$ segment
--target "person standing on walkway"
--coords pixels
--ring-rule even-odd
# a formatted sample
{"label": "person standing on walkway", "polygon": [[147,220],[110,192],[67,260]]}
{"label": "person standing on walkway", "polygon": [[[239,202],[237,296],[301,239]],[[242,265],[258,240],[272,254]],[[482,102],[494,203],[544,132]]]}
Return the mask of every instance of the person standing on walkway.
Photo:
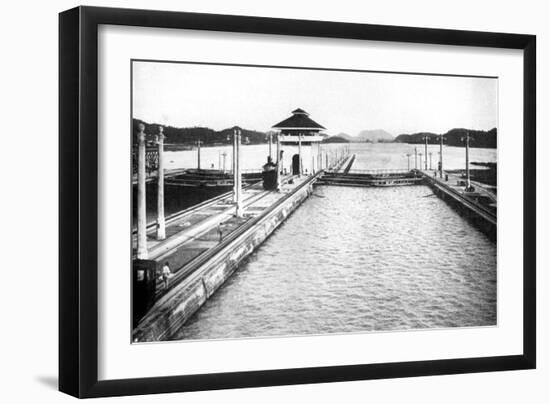
{"label": "person standing on walkway", "polygon": [[170,269],[169,264],[168,262],[165,262],[163,266],[161,275],[164,283],[164,287],[165,289],[168,288],[169,283],[169,279],[173,277],[174,276]]}

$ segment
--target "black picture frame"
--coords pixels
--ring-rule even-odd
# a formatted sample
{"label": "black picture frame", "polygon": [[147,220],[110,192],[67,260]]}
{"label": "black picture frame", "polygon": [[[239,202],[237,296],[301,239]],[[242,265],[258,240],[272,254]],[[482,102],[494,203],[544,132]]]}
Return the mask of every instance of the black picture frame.
{"label": "black picture frame", "polygon": [[[60,13],[59,20],[59,254],[59,390],[77,397],[96,397],[314,383],[524,369],[533,369],[536,365],[536,131],[536,37],[532,35],[464,31],[283,19],[143,10],[79,7]],[[98,381],[98,175],[98,28],[100,24],[317,37],[498,48],[523,49],[524,72],[523,81],[524,212],[523,247],[523,353],[519,355],[490,357],[289,369]]]}

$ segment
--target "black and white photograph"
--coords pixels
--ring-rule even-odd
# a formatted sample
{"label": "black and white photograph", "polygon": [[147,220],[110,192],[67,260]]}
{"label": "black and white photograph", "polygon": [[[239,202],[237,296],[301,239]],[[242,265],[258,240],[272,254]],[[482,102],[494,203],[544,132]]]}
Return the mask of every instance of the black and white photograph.
{"label": "black and white photograph", "polygon": [[289,0],[224,0],[148,1],[95,0],[86,5],[70,0],[51,2],[3,2],[1,96],[3,124],[3,195],[2,384],[0,403],[74,403],[76,399],[109,399],[109,403],[156,404],[404,403],[408,404],[547,403],[550,374],[550,315],[550,248],[550,186],[545,186],[550,168],[550,114],[550,26],[544,2],[389,0],[384,2]]}
{"label": "black and white photograph", "polygon": [[128,140],[131,144],[131,219],[132,343],[300,336],[498,326],[497,211],[498,77],[300,67],[202,63],[179,60],[136,60],[131,61],[131,113]]}

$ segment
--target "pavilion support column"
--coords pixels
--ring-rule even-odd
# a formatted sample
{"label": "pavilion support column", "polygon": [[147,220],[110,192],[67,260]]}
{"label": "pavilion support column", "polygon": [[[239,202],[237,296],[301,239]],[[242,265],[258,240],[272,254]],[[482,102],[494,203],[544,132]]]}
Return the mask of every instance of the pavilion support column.
{"label": "pavilion support column", "polygon": [[144,134],[145,124],[139,124],[138,141],[138,179],[137,212],[137,228],[138,232],[137,237],[137,259],[148,259],[146,225],[146,161],[145,163],[146,156],[145,133]]}
{"label": "pavilion support column", "polygon": [[165,223],[164,195],[164,158],[163,154],[164,150],[164,140],[165,136],[163,132],[163,127],[159,125],[159,133],[157,137],[158,151],[158,180],[157,182],[158,186],[157,191],[157,240],[163,240],[166,238]]}

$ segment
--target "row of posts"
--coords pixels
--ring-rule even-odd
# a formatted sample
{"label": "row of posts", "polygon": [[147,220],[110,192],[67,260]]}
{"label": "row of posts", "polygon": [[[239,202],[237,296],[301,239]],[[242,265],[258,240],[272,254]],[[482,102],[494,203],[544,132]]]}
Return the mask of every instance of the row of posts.
{"label": "row of posts", "polygon": [[[148,259],[147,236],[146,207],[146,137],[144,124],[139,124],[138,129],[138,170],[137,175],[138,179],[137,200],[137,259]],[[157,213],[156,240],[162,240],[166,239],[164,200],[164,176],[165,172],[164,163],[164,141],[165,137],[163,127],[159,126],[156,138],[156,143],[158,148]],[[233,145],[233,170],[234,180],[233,201],[236,207],[236,215],[241,218],[243,213],[242,190],[242,185],[241,138],[242,131],[238,128],[234,128]],[[198,168],[200,171],[200,139],[198,145]],[[280,144],[278,141],[278,149],[280,149]]]}
{"label": "row of posts", "polygon": [[[138,124],[138,162],[137,217],[137,259],[148,259],[147,238],[146,205],[146,137],[144,124]],[[159,125],[156,137],[156,144],[158,148],[157,199],[156,240],[162,240],[166,238],[164,199],[164,177],[165,173],[164,156],[164,141],[165,137],[163,127]],[[243,213],[241,144],[242,130],[236,126],[233,130],[233,202],[236,208],[236,216],[242,217]],[[282,157],[280,136],[276,136],[277,170],[277,190],[281,189]],[[300,133],[298,144],[299,176],[302,176],[302,136]],[[331,163],[335,164],[350,151],[337,151],[331,158]],[[199,138],[198,143],[197,168],[201,169],[201,143]],[[269,132],[269,156],[272,156],[273,133]],[[318,153],[317,167],[323,167],[322,154]],[[329,168],[329,155],[325,152],[325,167]],[[312,168],[315,164],[315,159],[312,155]],[[223,152],[224,170],[226,153]]]}
{"label": "row of posts", "polygon": [[[469,190],[471,189],[470,173],[469,162],[469,153],[470,135],[467,130],[465,137],[461,138],[465,143],[465,155],[466,177],[466,189]],[[430,160],[429,168],[432,169],[432,160],[431,162],[432,152],[428,153],[427,147],[429,138],[427,135],[423,137],[425,149],[424,169],[428,171],[428,155]],[[438,170],[441,178],[443,178],[443,143],[444,139],[443,135],[440,135],[440,139],[439,164]],[[414,156],[415,160],[414,167],[416,170],[418,167],[418,155],[420,158],[420,168],[422,165],[422,153],[418,153],[416,146],[414,149]],[[410,170],[410,160],[411,154],[407,152],[407,169]]]}

